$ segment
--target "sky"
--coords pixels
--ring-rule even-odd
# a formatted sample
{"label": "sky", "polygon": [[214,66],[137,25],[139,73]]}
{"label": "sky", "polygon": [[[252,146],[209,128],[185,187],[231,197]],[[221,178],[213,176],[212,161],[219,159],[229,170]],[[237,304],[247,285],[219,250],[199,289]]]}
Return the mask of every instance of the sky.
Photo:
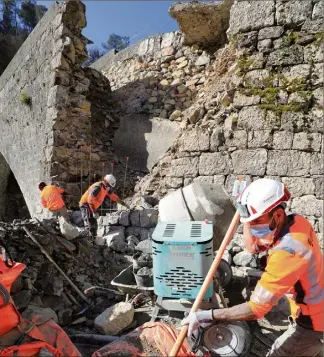
{"label": "sky", "polygon": [[[93,46],[100,47],[102,42],[106,42],[110,34],[114,33],[121,36],[129,36],[131,45],[152,35],[178,30],[177,22],[168,15],[168,10],[174,1],[160,0],[162,1],[95,1],[91,0],[87,1],[82,1],[86,6],[87,26],[83,31],[83,35],[94,42]],[[37,3],[49,7],[54,1],[37,1]]]}

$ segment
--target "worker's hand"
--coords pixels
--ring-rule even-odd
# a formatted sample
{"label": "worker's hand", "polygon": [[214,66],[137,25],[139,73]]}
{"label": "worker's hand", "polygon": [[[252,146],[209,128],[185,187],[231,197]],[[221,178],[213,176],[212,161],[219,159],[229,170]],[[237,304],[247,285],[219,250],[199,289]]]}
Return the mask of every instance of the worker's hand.
{"label": "worker's hand", "polygon": [[190,313],[189,316],[182,320],[181,324],[184,325],[188,324],[188,332],[187,334],[188,338],[191,338],[193,332],[200,327],[202,323],[209,322],[213,320],[213,316],[212,309],[210,310],[202,310],[194,313]]}
{"label": "worker's hand", "polygon": [[98,219],[99,217],[99,213],[97,212],[93,212],[93,218]]}

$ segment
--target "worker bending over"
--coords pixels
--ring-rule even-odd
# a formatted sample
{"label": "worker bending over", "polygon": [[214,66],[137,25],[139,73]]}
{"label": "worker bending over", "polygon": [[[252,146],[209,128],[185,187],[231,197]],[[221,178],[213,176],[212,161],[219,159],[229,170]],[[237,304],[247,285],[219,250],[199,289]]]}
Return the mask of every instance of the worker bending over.
{"label": "worker bending over", "polygon": [[285,294],[288,299],[291,309],[290,324],[287,330],[274,343],[266,356],[315,356],[323,349],[324,313],[323,266],[323,256],[314,230],[309,222],[304,217],[295,214],[286,215],[285,210],[286,204],[291,196],[286,187],[278,181],[267,179],[258,179],[245,189],[238,200],[237,204],[243,226],[244,239],[248,252],[255,253],[264,250],[268,250],[268,259],[265,271],[258,282],[249,302],[244,303],[230,308],[200,311],[192,314],[183,320],[183,324],[189,324],[188,336],[204,322],[215,321],[251,320],[261,318],[271,310]]}
{"label": "worker bending over", "polygon": [[99,218],[98,208],[99,208],[107,197],[111,200],[124,206],[130,208],[113,192],[113,188],[116,184],[116,180],[114,176],[109,174],[104,177],[104,180],[95,183],[89,187],[87,191],[83,195],[79,203],[81,211],[85,226],[90,235],[91,226],[90,221],[90,214],[95,219]]}
{"label": "worker bending over", "polygon": [[48,185],[44,182],[40,182],[38,187],[41,192],[41,200],[43,207],[48,209],[56,218],[60,216],[64,217],[64,219],[68,221],[68,213],[62,195],[64,193],[64,189],[61,188],[54,185]]}

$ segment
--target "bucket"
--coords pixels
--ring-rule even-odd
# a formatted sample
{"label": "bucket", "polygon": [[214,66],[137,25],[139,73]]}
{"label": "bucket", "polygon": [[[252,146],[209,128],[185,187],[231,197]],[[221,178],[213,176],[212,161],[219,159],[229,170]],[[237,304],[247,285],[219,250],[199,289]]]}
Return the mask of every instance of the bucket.
{"label": "bucket", "polygon": [[142,268],[138,270],[133,270],[134,278],[135,276],[136,283],[138,287],[153,287],[153,272],[152,268],[142,267],[144,268]]}
{"label": "bucket", "polygon": [[218,250],[235,213],[235,210],[232,204],[229,196],[222,185],[216,184],[211,184],[199,182],[196,182],[181,189],[179,189],[165,196],[159,203],[159,216],[161,222],[188,221],[201,221],[208,220],[213,222],[214,228],[214,246],[214,250]]}

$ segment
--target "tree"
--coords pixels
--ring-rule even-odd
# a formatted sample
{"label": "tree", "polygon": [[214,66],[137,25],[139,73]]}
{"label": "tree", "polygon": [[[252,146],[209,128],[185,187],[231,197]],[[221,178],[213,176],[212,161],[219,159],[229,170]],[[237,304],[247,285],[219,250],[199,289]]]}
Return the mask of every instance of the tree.
{"label": "tree", "polygon": [[16,0],[1,0],[1,5],[2,3],[1,9],[2,15],[1,28],[1,32],[6,34],[11,33],[13,29],[15,26],[15,18],[17,3],[16,5]]}
{"label": "tree", "polygon": [[25,28],[28,32],[32,31],[48,9],[45,6],[41,5],[37,5],[36,1],[26,0],[22,2],[21,7],[18,13],[19,17],[21,20]]}
{"label": "tree", "polygon": [[83,66],[85,67],[89,66],[96,61],[105,54],[105,51],[101,50],[96,47],[95,47],[88,49],[88,59],[84,62]]}
{"label": "tree", "polygon": [[103,48],[109,51],[113,49],[117,50],[115,51],[120,51],[126,48],[130,45],[130,38],[127,36],[120,36],[116,34],[111,34],[108,39],[107,42],[102,44]]}

